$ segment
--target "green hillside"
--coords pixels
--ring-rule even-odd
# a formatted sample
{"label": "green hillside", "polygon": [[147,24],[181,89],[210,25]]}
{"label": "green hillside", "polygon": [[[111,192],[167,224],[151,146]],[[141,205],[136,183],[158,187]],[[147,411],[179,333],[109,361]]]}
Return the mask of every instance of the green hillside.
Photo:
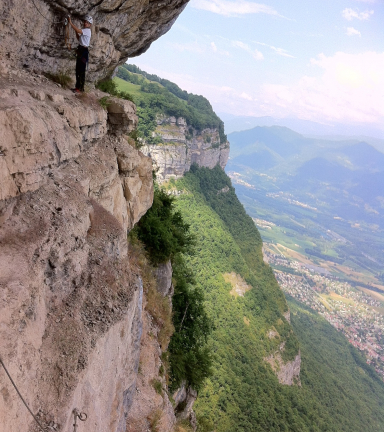
{"label": "green hillside", "polygon": [[[270,267],[263,262],[261,237],[253,221],[247,214],[239,200],[229,178],[220,167],[209,169],[192,166],[191,171],[177,181],[171,180],[164,188],[179,191],[177,200],[157,189],[153,207],[141,220],[136,229],[137,236],[143,242],[154,263],[170,258],[174,269],[173,326],[175,330],[164,358],[168,366],[170,394],[184,380],[200,391],[195,406],[199,432],[251,432],[255,431],[328,432],[384,432],[384,385],[379,376],[354,347],[319,315],[290,299],[292,325],[283,317],[289,308]],[[258,129],[256,142],[253,130],[247,135],[247,146],[242,147],[243,136],[234,136],[233,168],[240,170],[245,167],[250,180],[254,180],[258,188],[250,189],[248,185],[237,186],[247,207],[259,218],[270,220],[271,213],[265,192],[277,180],[272,176],[284,171],[286,160],[295,161],[295,170],[318,155],[316,151],[325,143],[316,141],[312,147],[300,136],[285,128]],[[130,93],[138,104],[139,130],[148,134],[152,129],[157,114],[178,115],[186,109],[205,122],[215,120],[208,101],[200,96],[190,95],[172,83],[131,66],[120,70],[115,82],[119,90]],[[299,207],[295,213],[286,213],[281,207],[273,212],[273,233],[284,222],[284,235],[290,236],[295,246],[313,250],[314,244],[305,237],[297,239],[307,227],[295,221],[300,216],[310,219],[313,209]],[[284,362],[296,359],[300,349],[302,357],[300,383],[296,378],[294,386],[282,385],[265,358],[279,352]],[[337,148],[337,155],[366,169],[376,169],[373,158],[377,156],[363,146],[353,147],[348,143]],[[259,176],[248,163],[260,160],[260,165],[271,170],[270,175]],[[325,233],[313,223],[310,227],[320,236]],[[331,153],[327,149],[324,161],[319,161],[326,167]],[[190,240],[194,245],[192,250],[184,247]],[[337,253],[329,252],[333,258],[337,260]],[[318,172],[312,167],[311,175]]]}
{"label": "green hillside", "polygon": [[[207,311],[214,324],[214,329],[209,341],[214,360],[213,374],[200,392],[195,406],[201,430],[230,431],[384,431],[384,414],[381,409],[384,398],[384,386],[375,372],[346,340],[321,318],[295,304],[291,305],[293,312],[293,327],[300,343],[303,358],[301,379],[302,387],[280,385],[270,366],[262,359],[277,349],[282,340],[287,340],[284,361],[293,359],[298,352],[298,341],[282,314],[286,308],[286,303],[271,271],[262,261],[260,236],[252,221],[239,202],[227,176],[218,166],[212,170],[195,168],[176,184],[177,189],[184,191],[175,203],[196,238],[196,253],[188,260],[195,273],[197,285],[204,291]],[[243,297],[230,295],[232,285],[225,281],[225,274],[233,272],[241,276],[252,287]],[[272,327],[280,336],[268,339],[267,333]]]}
{"label": "green hillside", "polygon": [[224,133],[224,124],[219,117],[215,114],[209,101],[204,97],[199,95],[195,95],[182,90],[175,84],[163,79],[140,70],[136,65],[126,65],[119,67],[117,75],[114,81],[119,91],[127,92],[131,94],[137,106],[137,112],[139,119],[138,133],[150,143],[153,141],[152,133],[156,127],[156,116],[159,114],[184,118],[189,126],[200,132],[206,128],[213,128],[219,130],[220,142],[223,143],[227,141],[227,137]]}

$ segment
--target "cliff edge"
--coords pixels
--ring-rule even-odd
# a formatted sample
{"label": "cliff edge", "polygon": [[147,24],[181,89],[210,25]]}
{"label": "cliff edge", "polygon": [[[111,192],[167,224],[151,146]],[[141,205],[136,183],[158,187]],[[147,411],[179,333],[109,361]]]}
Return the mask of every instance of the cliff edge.
{"label": "cliff edge", "polygon": [[[150,159],[128,144],[124,136],[136,126],[135,106],[131,102],[112,98],[106,112],[98,101],[104,94],[96,92],[78,98],[40,76],[18,71],[12,75],[0,77],[0,356],[28,403],[43,425],[51,430],[69,430],[73,425],[73,409],[86,412],[89,418],[82,426],[82,431],[125,431],[126,416],[133,398],[139,359],[142,322],[143,285],[139,273],[130,267],[126,234],[151,205],[153,197],[152,164]],[[0,431],[34,430],[35,424],[2,369],[0,376]]]}

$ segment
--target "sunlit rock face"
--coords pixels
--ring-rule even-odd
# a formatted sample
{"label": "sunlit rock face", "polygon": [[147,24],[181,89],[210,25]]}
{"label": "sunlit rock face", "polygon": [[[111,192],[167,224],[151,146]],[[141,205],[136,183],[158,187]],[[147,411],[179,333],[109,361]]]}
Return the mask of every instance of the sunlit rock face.
{"label": "sunlit rock face", "polygon": [[74,71],[75,59],[75,48],[78,44],[73,30],[68,28],[70,38],[66,37],[65,17],[70,14],[75,25],[81,27],[81,18],[88,14],[93,17],[94,23],[92,30],[89,70],[87,76],[90,81],[94,81],[112,73],[116,66],[125,62],[128,57],[134,57],[146,51],[152,42],[168,31],[189,0],[58,0],[35,0],[31,1],[15,0],[5,0],[0,3],[0,35],[1,39],[0,57],[17,67],[23,66],[38,71],[54,73],[66,73]]}
{"label": "sunlit rock face", "polygon": [[213,168],[218,164],[224,169],[228,161],[230,148],[228,142],[220,143],[219,131],[216,129],[205,129],[201,131],[196,130],[187,124],[184,118],[166,117],[162,117],[157,120],[158,124],[154,134],[162,139],[162,143],[158,145],[145,145],[142,149],[143,153],[151,157],[156,171],[157,179],[160,183],[172,179],[176,179],[181,177],[190,170],[191,165],[195,163],[201,167]]}
{"label": "sunlit rock face", "polygon": [[289,385],[296,385],[301,386],[300,376],[301,366],[301,355],[300,350],[293,360],[285,362],[283,360],[281,353],[284,349],[284,343],[280,346],[280,351],[277,351],[264,359],[269,364],[279,380],[280,384]]}
{"label": "sunlit rock face", "polygon": [[[127,233],[153,203],[152,161],[128,143],[126,136],[137,124],[136,108],[131,102],[113,98],[105,111],[98,101],[106,95],[98,91],[78,97],[39,76],[16,70],[10,78],[0,73],[0,355],[32,409],[47,430],[71,430],[73,422],[73,409],[87,412],[88,420],[80,426],[83,432],[123,432],[126,427],[126,418],[132,402],[139,364],[142,321],[143,286],[137,270],[132,269],[128,251]],[[33,429],[33,420],[4,373],[0,373],[0,430],[15,432]]]}
{"label": "sunlit rock face", "polygon": [[[89,418],[78,427],[85,432],[124,432],[135,395],[143,327],[143,284],[137,267],[132,262],[127,241],[127,233],[151,206],[153,197],[152,160],[130,144],[127,135],[138,125],[134,103],[112,97],[96,90],[77,96],[46,79],[42,73],[74,75],[76,42],[72,29],[67,37],[63,19],[70,13],[76,26],[81,26],[81,16],[91,14],[94,20],[87,77],[92,82],[108,75],[129,56],[136,56],[148,49],[151,43],[169,29],[186,4],[186,0],[151,1],[145,0],[124,0],[84,1],[80,0],[42,1],[3,0],[0,6],[0,356],[45,430],[67,431],[73,428],[73,410],[85,412]],[[15,432],[38,429],[4,372],[0,373],[0,431]],[[172,407],[168,400],[169,418],[161,432],[170,430],[174,422]],[[99,102],[108,96],[108,105]]]}

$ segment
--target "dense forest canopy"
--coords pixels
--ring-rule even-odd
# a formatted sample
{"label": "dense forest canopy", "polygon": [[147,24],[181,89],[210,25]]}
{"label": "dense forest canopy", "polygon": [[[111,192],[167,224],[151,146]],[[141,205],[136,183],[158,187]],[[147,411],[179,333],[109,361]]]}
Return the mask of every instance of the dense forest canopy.
{"label": "dense forest canopy", "polygon": [[140,87],[140,91],[135,93],[134,99],[137,106],[137,112],[140,120],[138,129],[147,140],[151,141],[152,133],[156,126],[156,115],[161,114],[177,117],[183,117],[189,126],[191,126],[199,132],[207,128],[218,129],[221,143],[225,143],[227,138],[224,132],[224,124],[220,118],[214,112],[211,105],[207,99],[202,96],[191,94],[181,89],[175,84],[167,80],[159,78],[158,76],[146,73],[134,65],[125,64],[118,69],[117,77]]}
{"label": "dense forest canopy", "polygon": [[[384,431],[384,385],[372,367],[366,364],[362,356],[348,341],[320,316],[290,300],[293,329],[281,314],[287,310],[287,304],[270,268],[263,263],[261,251],[262,242],[254,224],[238,200],[228,177],[219,167],[212,169],[194,167],[185,177],[168,185],[183,191],[175,204],[196,240],[195,254],[186,258],[186,262],[194,269],[196,284],[204,293],[207,313],[213,324],[213,330],[207,341],[213,356],[213,374],[205,381],[195,405],[200,431],[237,432],[267,431],[350,432]],[[301,385],[288,386],[281,384],[264,358],[286,340],[284,361],[292,360],[300,348],[302,356]],[[225,281],[223,274],[232,272],[241,275],[252,288],[242,297],[233,297],[230,293],[232,287]],[[279,337],[271,339],[266,335],[271,328],[277,331]]]}

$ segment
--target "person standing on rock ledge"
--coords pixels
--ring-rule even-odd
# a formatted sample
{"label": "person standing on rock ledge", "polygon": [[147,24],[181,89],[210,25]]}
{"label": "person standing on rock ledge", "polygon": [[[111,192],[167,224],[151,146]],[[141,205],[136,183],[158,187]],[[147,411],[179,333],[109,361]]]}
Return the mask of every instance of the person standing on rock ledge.
{"label": "person standing on rock ledge", "polygon": [[89,52],[88,48],[90,44],[91,34],[91,27],[93,20],[91,16],[87,15],[83,21],[84,25],[84,29],[77,28],[72,22],[70,16],[68,19],[69,23],[76,33],[76,37],[79,42],[79,45],[77,49],[76,70],[76,86],[72,91],[75,93],[79,93],[84,92],[85,77],[86,69],[89,57]]}

